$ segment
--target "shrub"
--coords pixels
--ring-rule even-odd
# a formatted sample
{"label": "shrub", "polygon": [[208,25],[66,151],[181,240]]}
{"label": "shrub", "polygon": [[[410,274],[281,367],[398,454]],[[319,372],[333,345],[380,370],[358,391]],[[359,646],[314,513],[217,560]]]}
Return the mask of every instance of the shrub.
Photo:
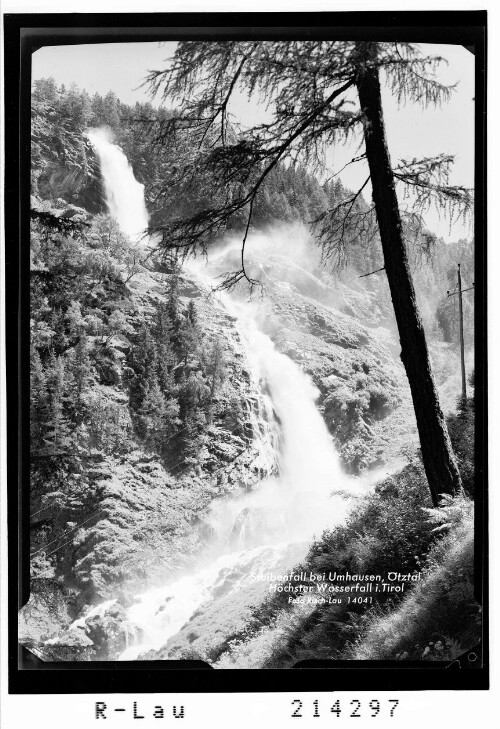
{"label": "shrub", "polygon": [[384,573],[388,571],[410,572],[420,569],[421,562],[427,553],[433,539],[426,512],[421,507],[431,507],[427,484],[421,465],[415,461],[407,466],[396,476],[387,478],[378,485],[374,493],[366,497],[353,512],[345,525],[324,533],[321,539],[312,545],[307,562],[307,569],[318,572],[331,571],[343,571],[373,573]]}
{"label": "shrub", "polygon": [[358,625],[360,633],[355,644],[344,652],[343,657],[360,660],[421,660],[442,661],[451,660],[480,641],[481,635],[481,608],[474,598],[474,555],[472,502],[462,496],[455,499],[447,499],[441,508],[429,510],[431,519],[445,535],[434,544],[429,553],[423,571],[423,580],[397,605],[368,611],[360,620]]}
{"label": "shrub", "polygon": [[382,481],[371,495],[360,498],[344,525],[327,532],[313,544],[304,563],[295,568],[294,572],[379,574],[383,577],[390,571],[405,573],[422,572],[422,581],[408,584],[405,594],[379,593],[373,607],[362,604],[289,605],[287,592],[278,593],[253,611],[252,618],[240,635],[235,635],[219,657],[218,666],[281,668],[309,659],[392,659],[445,660],[456,655],[457,647],[468,646],[477,641],[480,612],[473,595],[472,503],[466,496],[444,499],[438,509],[432,508],[426,480],[420,462],[414,459],[401,472]]}

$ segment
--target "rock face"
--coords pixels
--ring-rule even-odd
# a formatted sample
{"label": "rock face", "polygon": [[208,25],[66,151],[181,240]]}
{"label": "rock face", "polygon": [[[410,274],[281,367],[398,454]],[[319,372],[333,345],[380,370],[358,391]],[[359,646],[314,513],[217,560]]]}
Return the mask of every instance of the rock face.
{"label": "rock face", "polygon": [[46,661],[91,661],[95,655],[95,649],[91,640],[81,631],[67,630],[75,618],[78,610],[78,603],[76,595],[68,590],[61,581],[51,578],[40,578],[30,581],[30,599],[19,612],[18,630],[19,642],[40,659]]}
{"label": "rock face", "polygon": [[122,604],[114,603],[100,614],[95,614],[86,618],[81,618],[77,623],[62,630],[57,624],[56,615],[51,626],[51,637],[44,635],[38,635],[23,633],[21,641],[25,646],[38,657],[47,662],[60,661],[77,661],[112,660],[117,659],[125,649],[142,639],[142,631],[127,620],[126,611]]}
{"label": "rock face", "polygon": [[[250,488],[265,476],[274,472],[276,468],[275,454],[272,447],[274,423],[268,422],[263,415],[262,398],[259,383],[253,379],[249,369],[247,356],[238,331],[235,318],[227,313],[217,297],[212,295],[210,288],[193,275],[185,273],[180,277],[179,290],[181,303],[187,308],[190,301],[195,301],[199,322],[207,341],[219,341],[224,354],[226,370],[223,386],[216,392],[214,403],[215,418],[207,426],[208,439],[206,456],[198,476],[211,480],[215,490],[214,494],[219,496],[238,488]],[[145,270],[134,276],[129,285],[135,306],[144,314],[153,313],[156,304],[165,301],[165,274]],[[198,479],[190,474],[191,483],[196,483]]]}
{"label": "rock face", "polygon": [[63,160],[64,155],[53,159],[45,158],[41,160],[39,168],[34,175],[33,193],[43,200],[52,200],[62,199],[69,203],[85,208],[90,213],[95,214],[106,211],[99,165],[92,147],[86,139],[82,139],[71,150],[67,150],[69,159]]}
{"label": "rock face", "polygon": [[19,613],[19,621],[18,628],[20,642],[27,644],[45,640],[54,635],[55,632],[69,626],[75,618],[78,610],[76,596],[69,591],[61,582],[52,578],[39,578],[31,581],[30,588],[30,596],[29,600]]}
{"label": "rock face", "polygon": [[91,639],[81,630],[69,630],[43,643],[25,643],[26,647],[42,660],[48,662],[88,662],[96,659],[97,653],[94,645]]}
{"label": "rock face", "polygon": [[273,298],[274,310],[278,319],[284,323],[275,336],[278,348],[300,364],[311,376],[319,391],[319,405],[329,429],[335,439],[345,466],[354,473],[379,463],[384,458],[384,444],[373,435],[372,427],[377,421],[384,420],[402,403],[404,396],[404,382],[402,368],[396,364],[385,346],[377,342],[367,329],[340,312],[319,303],[278,291]]}

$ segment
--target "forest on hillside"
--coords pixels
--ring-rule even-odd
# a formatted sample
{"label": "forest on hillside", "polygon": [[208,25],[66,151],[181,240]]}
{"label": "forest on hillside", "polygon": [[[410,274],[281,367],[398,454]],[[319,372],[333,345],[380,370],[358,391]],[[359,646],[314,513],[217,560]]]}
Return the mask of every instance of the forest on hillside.
{"label": "forest on hillside", "polygon": [[[182,215],[183,211],[199,204],[196,188],[192,192],[192,197],[174,198],[169,202],[160,194],[162,182],[176,161],[177,152],[154,143],[154,133],[147,134],[148,129],[168,118],[170,113],[162,107],[137,103],[132,107],[122,104],[111,90],[104,98],[96,93],[93,97],[74,86],[70,89],[58,87],[52,78],[34,82],[32,101],[32,189],[36,200],[56,200],[60,191],[65,202],[81,205],[92,214],[106,214],[107,210],[100,179],[100,170],[93,150],[84,133],[89,129],[103,126],[111,130],[116,143],[122,148],[138,180],[145,185],[145,196],[152,223]],[[456,300],[446,298],[446,291],[455,290],[457,264],[461,262],[463,278],[471,284],[474,277],[473,241],[464,239],[448,244],[423,227],[418,238],[409,250],[423,317],[429,334],[435,333],[448,342],[458,342]],[[277,222],[299,221],[308,224],[329,208],[350,197],[351,191],[344,189],[339,178],[321,183],[303,167],[278,165],[271,174],[257,199],[253,214],[253,222],[258,229]],[[380,268],[382,264],[380,244],[376,236],[359,236],[350,242],[341,269],[361,274]],[[469,346],[473,347],[473,304],[469,298],[464,298],[464,327]],[[237,215],[227,230],[239,230],[243,221]],[[367,209],[368,205],[362,197],[355,204],[361,209]],[[366,279],[366,286],[377,285],[380,279]],[[72,170],[72,180],[67,178],[63,168]],[[377,294],[382,298],[384,289],[378,285]]]}
{"label": "forest on hillside", "polygon": [[[329,575],[324,584],[338,592],[339,575],[420,575],[404,591],[383,593],[377,600],[308,605],[289,603],[286,590],[270,595],[249,589],[240,563],[225,562],[208,588],[200,577],[194,584],[193,610],[164,641],[152,648],[134,617],[138,594],[196,573],[197,559],[217,544],[217,508],[257,492],[284,473],[286,426],[271,380],[256,377],[239,312],[220,302],[173,248],[132,244],[110,212],[99,155],[86,132],[103,127],[143,187],[150,228],[165,237],[188,216],[203,215],[209,188],[215,198],[236,199],[239,180],[224,184],[207,170],[188,185],[174,182],[180,168],[191,163],[184,136],[169,145],[157,134],[174,120],[176,112],[148,104],[123,105],[112,91],[104,96],[61,86],[51,78],[35,81],[32,90],[30,290],[30,437],[31,599],[21,613],[22,642],[45,660],[113,660],[133,644],[151,649],[142,657],[200,659],[219,667],[287,667],[306,659],[450,660],[481,640],[481,608],[474,596],[473,532],[474,466],[474,299],[464,295],[463,323],[467,352],[469,397],[463,400],[457,387],[459,332],[456,291],[458,263],[466,286],[474,281],[474,240],[447,243],[434,235],[419,217],[404,221],[410,266],[432,363],[446,410],[446,425],[461,477],[462,490],[433,504],[416,435],[409,390],[399,356],[397,325],[378,231],[349,230],[346,248],[333,257],[310,238],[307,264],[293,257],[292,245],[247,255],[264,279],[265,332],[273,346],[311,379],[323,425],[339,457],[340,492],[353,493],[345,520],[313,534],[305,553],[280,554],[270,568],[289,572],[289,590],[311,590],[311,575]],[[256,193],[248,233],[273,240],[283,230],[285,239],[345,205],[360,218],[369,214],[371,200],[344,187],[339,176],[325,181],[304,164],[279,161]],[[250,501],[231,524],[227,539],[249,551],[268,544],[273,523]],[[248,220],[243,210],[235,208],[203,253],[216,253],[224,242],[240,235]],[[367,491],[356,491],[356,484],[383,469]],[[229,127],[229,146],[240,144],[238,129]],[[249,295],[240,284],[233,296],[238,303]],[[176,598],[168,593],[155,616]]]}

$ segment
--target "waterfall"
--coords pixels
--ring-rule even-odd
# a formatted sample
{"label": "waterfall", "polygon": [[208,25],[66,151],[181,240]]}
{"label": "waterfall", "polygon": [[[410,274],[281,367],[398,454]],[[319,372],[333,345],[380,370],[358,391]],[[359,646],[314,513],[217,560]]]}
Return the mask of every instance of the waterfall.
{"label": "waterfall", "polygon": [[132,168],[120,147],[111,143],[109,132],[105,129],[92,129],[85,133],[97,153],[99,159],[104,185],[106,201],[110,214],[116,219],[122,232],[134,243],[138,243],[142,235],[148,226],[148,215],[144,198],[144,186],[135,179]]}
{"label": "waterfall", "polygon": [[[325,423],[315,403],[319,392],[308,375],[291,359],[277,350],[271,338],[260,330],[258,325],[259,311],[256,306],[235,301],[227,294],[221,293],[218,298],[222,308],[236,318],[236,323],[254,381],[269,402],[267,412],[271,411],[279,424],[280,439],[273,438],[273,446],[280,448],[275,457],[279,465],[279,477],[268,478],[255,490],[238,498],[228,499],[213,506],[208,518],[214,531],[227,543],[233,536],[233,546],[249,547],[264,543],[304,539],[311,539],[345,512],[344,505],[331,498],[332,491],[344,491],[353,489],[353,480],[342,473],[338,456]],[[200,267],[195,264],[190,266],[200,277]]]}
{"label": "waterfall", "polygon": [[203,556],[197,569],[163,587],[156,588],[136,598],[136,603],[128,610],[128,619],[142,630],[144,644],[132,646],[122,653],[119,660],[133,660],[149,649],[159,649],[186,624],[194,613],[217,600],[219,594],[244,594],[249,588],[252,574],[293,568],[306,554],[312,539],[324,530],[344,521],[350,505],[345,493],[360,493],[360,481],[343,474],[329,433],[315,403],[318,393],[309,376],[291,359],[278,351],[270,338],[258,328],[254,307],[233,301],[227,294],[220,294],[219,304],[227,313],[237,317],[237,323],[254,380],[258,382],[269,399],[281,429],[278,476],[267,478],[254,490],[239,497],[228,497],[213,504],[206,518],[214,532],[214,543],[206,547],[211,557]]}
{"label": "waterfall", "polygon": [[[348,507],[346,492],[359,492],[360,483],[342,473],[332,440],[316,404],[318,392],[308,375],[291,359],[278,351],[270,337],[258,327],[259,312],[254,306],[242,303],[223,293],[218,295],[218,307],[234,321],[245,349],[249,367],[254,383],[261,391],[260,411],[267,421],[273,419],[280,432],[280,438],[268,438],[267,446],[278,450],[274,459],[279,465],[279,475],[265,478],[254,490],[239,497],[227,497],[214,503],[206,516],[215,537],[192,572],[136,597],[136,601],[128,610],[127,620],[139,628],[143,637],[142,645],[129,646],[119,658],[133,660],[149,648],[158,649],[186,623],[200,607],[212,604],[220,594],[246,594],[251,573],[293,568],[305,555],[312,538],[324,529],[344,520]],[[122,151],[94,131],[89,136],[99,155],[110,210],[132,241],[147,223],[142,186],[137,183]],[[210,286],[211,278],[196,260],[191,272]],[[106,604],[93,609],[90,614],[103,614]],[[262,427],[260,432],[269,433],[269,427]]]}

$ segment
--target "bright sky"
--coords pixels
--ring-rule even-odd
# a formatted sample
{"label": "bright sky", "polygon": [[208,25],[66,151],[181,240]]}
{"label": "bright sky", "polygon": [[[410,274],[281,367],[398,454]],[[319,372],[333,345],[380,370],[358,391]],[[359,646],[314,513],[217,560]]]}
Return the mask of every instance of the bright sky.
{"label": "bright sky", "polygon": [[[389,147],[393,163],[402,158],[430,156],[445,153],[454,155],[456,160],[451,182],[469,187],[474,186],[474,56],[462,46],[442,45],[421,45],[425,53],[439,54],[448,60],[448,66],[442,66],[438,79],[446,83],[459,82],[450,102],[437,109],[429,108],[422,110],[412,104],[399,109],[389,90],[384,90],[384,109]],[[103,94],[113,90],[123,103],[151,100],[145,89],[140,88],[148,70],[164,68],[166,59],[172,56],[175,43],[142,43],[91,44],[44,47],[35,53],[32,61],[33,79],[53,76],[57,83],[69,86],[73,83],[92,94],[96,92]],[[447,241],[471,235],[469,228],[456,224],[449,232],[449,223],[433,212],[427,214],[427,223],[431,229]],[[257,104],[248,102],[244,96],[238,94],[231,111],[247,126],[262,120],[264,112]],[[356,190],[368,175],[362,162],[347,168],[340,177],[344,185]],[[357,154],[356,145],[348,148],[339,147],[329,156],[328,163],[332,174]]]}

